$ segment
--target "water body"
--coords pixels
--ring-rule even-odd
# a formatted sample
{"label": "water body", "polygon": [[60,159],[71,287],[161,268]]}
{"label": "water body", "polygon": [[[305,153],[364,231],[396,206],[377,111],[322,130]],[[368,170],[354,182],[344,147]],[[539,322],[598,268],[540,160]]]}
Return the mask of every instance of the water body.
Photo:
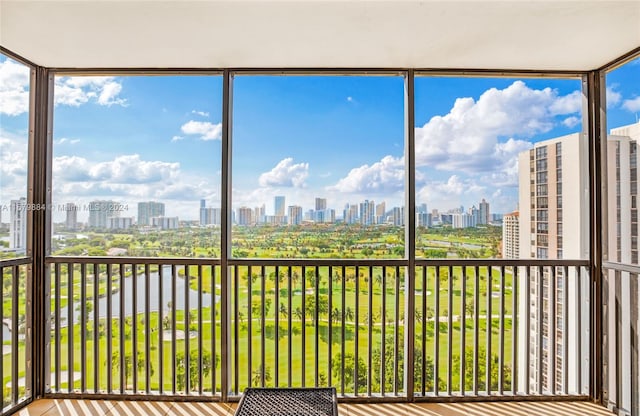
{"label": "water body", "polygon": [[[162,283],[162,305],[160,305],[160,291],[159,276],[157,272],[150,273],[149,280],[149,312],[157,312],[162,308],[164,317],[169,311],[168,303],[172,301],[172,278],[170,266],[165,266],[163,270]],[[198,291],[188,288],[184,278],[176,276],[176,285],[175,300],[173,307],[177,310],[185,310],[185,289],[188,290],[189,309],[193,310],[202,307],[208,307],[212,305],[212,295],[208,293],[202,293],[202,303],[198,306]],[[142,314],[146,311],[145,298],[145,290],[146,276],[143,272],[136,277],[137,286],[136,307],[137,314]],[[124,308],[124,316],[132,316],[134,312],[133,303],[133,277],[129,276],[124,279],[124,297],[125,301]],[[111,318],[120,318],[120,306],[121,292],[111,294]],[[97,305],[94,302],[94,310],[97,306],[99,319],[107,317],[107,296],[99,299]],[[73,302],[73,322],[77,324],[80,320],[80,302]],[[60,310],[61,326],[67,326],[68,306]],[[96,311],[92,310],[86,320],[93,320]],[[214,300],[219,301],[220,296],[216,295]]]}

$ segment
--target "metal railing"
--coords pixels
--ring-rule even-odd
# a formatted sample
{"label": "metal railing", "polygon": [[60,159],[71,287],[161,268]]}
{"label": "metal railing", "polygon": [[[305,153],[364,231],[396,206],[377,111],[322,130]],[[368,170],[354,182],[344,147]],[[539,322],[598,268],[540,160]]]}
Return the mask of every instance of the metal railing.
{"label": "metal railing", "polygon": [[[455,260],[417,260],[414,272],[409,274],[406,260],[296,260],[230,259],[227,274],[216,259],[53,257],[47,260],[51,276],[51,383],[48,389],[54,395],[176,397],[218,400],[239,395],[247,386],[286,387],[335,386],[340,397],[367,400],[432,399],[492,396],[504,399],[537,396],[572,397],[588,395],[589,381],[589,281],[587,261]],[[219,309],[223,296],[228,296],[228,315]],[[229,333],[228,344],[221,336]]]}
{"label": "metal railing", "polygon": [[8,412],[31,397],[31,380],[29,367],[31,352],[31,345],[28,328],[30,320],[29,307],[28,280],[29,266],[32,262],[29,257],[0,261],[0,275],[2,279],[2,306],[0,310],[0,320],[2,324],[2,331],[0,331],[0,344],[2,348],[2,358],[0,362],[0,371],[2,383],[2,389],[0,389],[0,400],[2,404],[2,412]]}
{"label": "metal railing", "polygon": [[633,416],[640,415],[640,354],[639,350],[640,328],[640,286],[638,277],[640,273],[640,266],[614,263],[605,263],[603,269],[603,356],[604,360],[603,389],[605,405],[619,414]]}

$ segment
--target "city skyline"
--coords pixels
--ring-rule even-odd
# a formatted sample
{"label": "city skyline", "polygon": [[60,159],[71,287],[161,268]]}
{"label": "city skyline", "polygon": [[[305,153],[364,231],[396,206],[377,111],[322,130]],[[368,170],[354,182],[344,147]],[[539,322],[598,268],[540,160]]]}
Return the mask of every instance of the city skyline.
{"label": "city skyline", "polygon": [[[285,196],[289,205],[313,206],[318,195],[333,201],[336,207],[363,199],[385,200],[390,207],[404,204],[404,85],[402,77],[237,76],[234,83],[233,154],[233,208],[256,205],[277,195]],[[132,77],[105,77],[60,77],[56,78],[53,147],[53,204],[86,203],[97,198],[132,204],[148,199],[166,203],[168,215],[197,221],[199,199],[206,199],[211,206],[220,202],[221,76]],[[483,198],[491,199],[494,212],[512,212],[517,206],[517,154],[532,147],[535,142],[580,131],[581,86],[580,79],[538,79],[417,77],[415,95],[416,199],[435,207],[469,206]],[[0,135],[3,158],[0,201],[3,205],[26,194],[26,155],[28,84],[28,70],[12,61],[0,57],[0,80],[3,86]],[[639,67],[637,62],[612,73],[608,96],[610,126],[633,123],[640,108],[640,88],[630,81]],[[65,212],[54,212],[54,222],[63,221]]]}

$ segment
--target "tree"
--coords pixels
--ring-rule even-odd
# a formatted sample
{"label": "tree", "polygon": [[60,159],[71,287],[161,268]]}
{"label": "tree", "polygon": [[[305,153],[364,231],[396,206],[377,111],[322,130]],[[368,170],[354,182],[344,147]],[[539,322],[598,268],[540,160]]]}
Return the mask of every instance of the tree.
{"label": "tree", "polygon": [[[342,371],[343,357],[340,352],[332,361],[332,371],[333,377],[340,379],[341,374],[346,386],[354,386],[355,366],[355,356],[351,353],[346,353],[344,356],[344,372]],[[367,366],[362,357],[358,357],[358,372],[357,376],[358,384],[358,391],[366,391],[367,381]]]}
{"label": "tree", "polygon": [[253,371],[252,376],[252,385],[254,386],[258,386],[262,385],[262,380],[264,376],[264,380],[265,384],[271,381],[270,368],[268,367],[267,366],[263,372],[263,366],[261,365],[260,367]]}
{"label": "tree", "polygon": [[[205,378],[210,374],[213,368],[211,353],[207,350],[202,350],[202,365],[200,369],[200,373],[198,371],[199,361],[199,351],[195,350],[191,350],[189,356],[189,385],[190,389],[197,389],[199,385],[200,374]],[[178,390],[185,390],[186,374],[186,363],[184,351],[179,351],[176,356],[176,383]],[[219,356],[216,355],[216,359],[215,366],[217,367],[219,363]]]}

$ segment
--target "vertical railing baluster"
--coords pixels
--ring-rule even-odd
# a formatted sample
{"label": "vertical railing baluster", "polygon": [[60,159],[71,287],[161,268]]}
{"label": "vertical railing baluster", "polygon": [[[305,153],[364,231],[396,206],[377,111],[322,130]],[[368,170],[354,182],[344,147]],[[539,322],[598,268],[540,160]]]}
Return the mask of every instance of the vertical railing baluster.
{"label": "vertical railing baluster", "polygon": [[399,351],[400,347],[399,342],[399,330],[400,308],[400,267],[396,265],[395,272],[395,280],[394,278],[395,286],[394,295],[395,299],[394,312],[394,355],[393,366],[394,370],[393,381],[393,394],[398,395],[399,373],[399,368],[398,364],[399,360]]}
{"label": "vertical railing baluster", "polygon": [[[315,368],[315,385],[318,386],[319,384],[319,340],[320,342],[319,333],[319,321],[320,317],[319,312],[319,305],[320,299],[319,295],[320,275],[320,270],[319,266],[315,266],[315,285],[314,289],[315,297],[315,303],[316,307],[314,313],[314,318],[315,326],[314,335],[315,339],[314,344],[315,344],[314,348],[315,362],[314,364]],[[305,332],[306,326],[306,319],[304,307],[303,303],[303,329],[302,334],[304,339]],[[304,349],[306,354],[306,346],[304,342],[303,343]]]}
{"label": "vertical railing baluster", "polygon": [[[577,359],[576,364],[576,394],[582,394],[582,374],[581,370],[582,360],[582,291],[582,272],[588,273],[588,269],[576,265],[576,294],[575,292],[576,300],[576,311],[577,309],[576,317],[577,321],[575,326],[576,328]],[[589,304],[593,301],[590,297],[588,300]],[[592,276],[586,276],[589,278]]]}
{"label": "vertical railing baluster", "polygon": [[479,387],[478,383],[480,375],[479,366],[479,348],[480,340],[479,336],[480,316],[480,298],[481,294],[480,289],[480,268],[476,265],[474,268],[474,331],[473,339],[474,338],[473,346],[474,350],[473,353],[473,394],[477,396]]}
{"label": "vertical railing baluster", "polygon": [[151,341],[150,337],[151,331],[150,324],[151,320],[150,309],[150,267],[148,263],[144,265],[145,283],[144,297],[145,299],[144,323],[145,347],[145,389],[146,394],[151,394],[151,389],[150,387],[151,383]]}
{"label": "vertical railing baluster", "polygon": [[[327,377],[329,386],[333,386],[332,377],[332,341],[333,337],[332,330],[332,319],[331,319],[333,303],[333,267],[329,265],[328,273],[329,277],[328,284],[328,347],[327,363],[328,371]],[[320,309],[317,303],[315,306],[316,310]]]}
{"label": "vertical railing baluster", "polygon": [[18,382],[19,376],[19,339],[18,335],[19,331],[19,279],[20,273],[18,264],[12,267],[12,280],[11,317],[11,351],[11,380],[12,392],[11,396],[13,405],[17,404],[19,399],[19,390],[20,390]]}
{"label": "vertical railing baluster", "polygon": [[512,310],[511,314],[512,330],[512,349],[511,354],[512,360],[511,367],[512,393],[515,397],[517,393],[518,377],[517,370],[518,372],[518,359],[517,355],[518,351],[518,321],[517,317],[518,309],[518,291],[519,269],[517,266],[513,266],[511,288],[512,286]]}
{"label": "vertical railing baluster", "polygon": [[[239,348],[239,335],[240,331],[239,324],[240,304],[239,306],[240,278],[240,267],[236,264],[231,267],[233,275],[232,278],[232,294],[233,298],[231,308],[232,306],[233,320],[232,324],[233,328],[233,335],[232,339],[233,345],[233,362],[232,364],[234,392],[240,394],[240,371],[239,359],[240,355]],[[248,303],[249,301],[249,321],[251,318],[251,292],[249,292]],[[248,369],[249,373],[247,381],[247,385],[251,385],[251,364]],[[249,346],[251,344],[251,332],[249,332],[248,337]],[[248,328],[252,328],[250,324]],[[251,271],[249,267],[249,274]]]}
{"label": "vertical railing baluster", "polygon": [[542,375],[543,371],[543,329],[544,309],[543,294],[544,286],[543,272],[544,274],[543,266],[538,266],[537,287],[538,285],[537,313],[538,319],[537,323],[538,337],[538,352],[537,362],[538,390],[538,394],[543,394],[543,379]]}
{"label": "vertical railing baluster", "polygon": [[68,288],[67,299],[67,329],[68,337],[67,341],[68,355],[68,362],[67,360],[68,368],[67,389],[70,394],[73,390],[74,372],[74,342],[73,340],[74,336],[73,321],[74,323],[73,315],[74,293],[73,288],[74,284],[73,281],[74,263],[67,263],[67,284]]}
{"label": "vertical railing baluster", "polygon": [[190,278],[190,267],[186,265],[183,266],[184,276],[184,313],[183,311],[184,327],[184,386],[185,394],[189,395],[191,391],[190,381],[191,379],[191,367],[190,363],[191,359],[190,348],[190,304],[189,300]]}
{"label": "vertical railing baluster", "polygon": [[[247,342],[248,346],[247,359],[247,383],[250,387],[252,380],[252,344],[252,322],[253,318],[252,311],[252,296],[253,292],[252,285],[252,267],[248,265],[248,277],[247,282],[248,286],[247,309]],[[234,366],[238,369],[239,365],[237,365],[239,355],[236,352],[235,359],[236,365]],[[237,385],[236,387],[236,392],[239,393]],[[238,336],[238,332],[236,330],[236,337]],[[236,274],[237,272],[237,265],[236,267]],[[239,309],[239,306],[236,308]]]}
{"label": "vertical railing baluster", "polygon": [[[197,330],[198,334],[197,341],[197,353],[198,391],[199,395],[203,395],[203,355],[204,351],[203,346],[203,313],[202,315],[203,307],[203,269],[201,263],[197,267]],[[211,298],[212,296],[211,304],[213,308],[213,300],[214,294],[212,291]]]}
{"label": "vertical railing baluster", "polygon": [[500,282],[499,325],[499,343],[498,350],[499,348],[498,357],[498,394],[502,397],[504,389],[503,382],[504,384],[504,371],[505,339],[504,335],[505,329],[505,318],[504,314],[505,304],[505,266],[500,266]]}
{"label": "vertical railing baluster", "polygon": [[549,389],[551,394],[555,396],[556,388],[556,379],[557,373],[556,366],[557,362],[556,357],[556,321],[557,317],[556,312],[557,308],[556,301],[556,290],[557,286],[556,277],[556,266],[550,266],[549,291],[549,319],[548,328],[549,326],[548,341],[549,357],[548,362],[549,374],[548,378],[549,382]]}
{"label": "vertical railing baluster", "polygon": [[[305,367],[306,345],[306,315],[305,311],[306,303],[306,277],[304,274],[304,267],[303,269],[303,275],[301,281],[301,302],[302,314],[301,343],[302,357],[301,364],[301,368],[302,386],[304,386],[305,380]],[[317,347],[317,326],[316,328],[316,335],[315,358],[317,364],[317,356],[318,352]],[[318,308],[318,303],[316,298],[316,311]],[[316,386],[317,384],[317,376],[316,378]],[[316,368],[316,374],[317,372],[317,366]],[[317,269],[316,274],[317,276]],[[316,294],[317,297],[317,291]]]}
{"label": "vertical railing baluster", "polygon": [[177,380],[178,374],[177,367],[178,363],[177,358],[177,352],[176,332],[177,328],[176,309],[177,305],[176,300],[177,296],[176,291],[177,293],[177,271],[176,264],[171,264],[171,307],[170,311],[171,315],[171,345],[172,367],[171,393],[175,395],[177,391]]}
{"label": "vertical railing baluster", "polygon": [[101,367],[99,364],[100,353],[99,349],[100,339],[99,332],[100,334],[99,307],[99,282],[100,272],[98,264],[94,263],[93,266],[94,273],[93,286],[93,319],[94,323],[93,326],[94,358],[93,356],[94,378],[94,393],[98,393],[100,391],[99,374],[99,370]]}
{"label": "vertical railing baluster", "polygon": [[426,343],[426,337],[428,320],[427,305],[427,266],[421,266],[422,272],[422,312],[421,310],[422,320],[421,347],[422,351],[422,362],[421,364],[422,372],[421,376],[422,380],[421,393],[423,397],[426,395],[427,374],[426,363],[427,362],[426,358],[427,354]]}
{"label": "vertical railing baluster", "polygon": [[260,338],[261,358],[261,387],[265,387],[265,377],[266,369],[265,352],[266,354],[265,347],[266,342],[265,339],[265,321],[266,286],[266,281],[265,269],[263,265],[261,276],[261,305],[260,310],[261,334]]}
{"label": "vertical railing baluster", "polygon": [[374,319],[373,300],[373,282],[374,278],[373,271],[373,265],[368,267],[369,272],[368,285],[368,307],[367,309],[368,313],[367,334],[368,338],[367,369],[368,369],[367,376],[367,395],[371,397],[372,391],[372,385],[373,371],[372,367],[373,351],[373,323]]}
{"label": "vertical railing baluster", "polygon": [[448,349],[447,354],[447,394],[451,397],[452,391],[452,375],[453,371],[452,367],[453,357],[453,274],[453,270],[452,266],[448,266],[448,287],[447,292],[448,296],[447,307],[447,322],[448,336],[447,345]]}
{"label": "vertical railing baluster", "polygon": [[[210,265],[211,281],[211,293],[212,295],[210,315],[211,319],[211,328],[210,332],[211,336],[211,389],[212,395],[216,395],[217,381],[216,376],[217,372],[216,365],[217,361],[216,340],[216,331],[217,327],[216,316],[216,279],[217,275],[216,271],[217,269],[215,265]],[[249,299],[251,295],[249,292]]]}
{"label": "vertical railing baluster", "polygon": [[[568,338],[569,334],[568,325],[569,310],[568,273],[568,266],[564,266],[563,269],[563,311],[562,315],[563,329],[563,351],[562,355],[563,371],[563,394],[569,394],[568,386],[569,382],[568,364],[569,356]],[[578,315],[575,319],[581,319]]]}
{"label": "vertical railing baluster", "polygon": [[434,301],[434,370],[434,395],[439,397],[439,337],[440,327],[439,323],[440,309],[440,266],[435,266]]}
{"label": "vertical railing baluster", "polygon": [[386,286],[387,270],[385,265],[382,269],[381,290],[381,304],[381,320],[382,324],[381,329],[381,352],[380,375],[380,380],[381,395],[384,396],[385,394],[385,390],[386,378],[385,379],[386,356]]}
{"label": "vertical railing baluster", "polygon": [[492,355],[492,305],[493,289],[492,276],[493,270],[492,266],[486,266],[487,274],[487,289],[486,322],[486,350],[485,363],[486,375],[485,373],[486,381],[486,394],[490,396],[492,389],[491,367]]}
{"label": "vertical railing baluster", "polygon": [[[292,388],[292,368],[293,364],[292,345],[292,316],[292,277],[293,279],[292,271],[293,267],[290,267],[289,270],[287,282],[287,353],[287,386]],[[306,354],[306,348],[303,348],[302,371],[302,385],[304,388],[305,375],[304,366]],[[304,280],[304,266],[302,272],[302,277]]]}
{"label": "vertical railing baluster", "polygon": [[358,386],[359,370],[359,341],[359,324],[358,320],[359,310],[359,303],[360,287],[359,283],[360,279],[360,270],[357,265],[355,268],[355,294],[354,317],[354,353],[355,357],[354,374],[354,395],[358,397],[359,384]]}
{"label": "vertical railing baluster", "polygon": [[[275,360],[274,377],[274,383],[275,387],[279,387],[279,321],[280,317],[279,304],[279,295],[280,287],[279,289],[280,277],[280,270],[279,266],[275,266],[275,286],[274,290],[275,294],[274,305],[274,328],[275,332],[274,341],[274,356]],[[290,266],[288,268],[290,271]]]}
{"label": "vertical railing baluster", "polygon": [[119,335],[119,364],[120,386],[120,393],[124,395],[126,388],[126,366],[125,355],[126,351],[125,344],[125,330],[124,326],[125,318],[125,265],[121,262],[119,269],[119,321],[118,325],[119,327],[118,331]]}
{"label": "vertical railing baluster", "polygon": [[524,281],[524,290],[525,300],[524,311],[525,329],[523,332],[525,335],[524,345],[525,351],[525,364],[524,374],[525,386],[524,395],[530,395],[530,386],[531,378],[530,380],[531,352],[530,348],[531,342],[531,324],[530,320],[531,308],[531,284],[530,280],[532,275],[531,270],[531,266],[526,266]]}
{"label": "vertical railing baluster", "polygon": [[467,270],[466,266],[462,266],[461,269],[462,278],[461,295],[461,315],[460,324],[461,332],[460,337],[461,341],[460,354],[460,391],[462,395],[466,394],[465,382],[466,370],[465,366],[466,362],[466,298],[467,276]]}
{"label": "vertical railing baluster", "polygon": [[164,320],[163,313],[164,305],[163,301],[164,279],[164,265],[159,263],[158,268],[158,373],[158,390],[161,395],[164,393],[164,353]]}
{"label": "vertical railing baluster", "polygon": [[[3,326],[0,331],[0,347],[4,349],[4,300],[5,302],[4,290],[0,290],[0,322]],[[58,342],[56,342],[56,390],[59,390],[59,373],[60,371],[58,355],[59,350],[58,346]],[[3,289],[4,288],[5,274],[5,267],[0,266],[0,283]],[[0,380],[4,381],[4,359],[0,359]],[[0,402],[4,408],[5,387],[0,388]],[[56,337],[59,330],[58,317],[58,313],[56,316]],[[58,276],[59,274],[59,266],[56,270],[56,279],[59,280]],[[58,298],[59,285],[56,285],[56,297]],[[58,308],[59,303],[56,303],[56,308]],[[4,350],[3,355],[4,357]]]}
{"label": "vertical railing baluster", "polygon": [[345,393],[345,336],[346,335],[345,328],[345,313],[346,305],[345,307],[346,297],[346,269],[343,265],[341,271],[342,272],[341,285],[341,331],[340,335],[341,353],[341,394],[344,395]]}
{"label": "vertical railing baluster", "polygon": [[112,298],[113,294],[112,281],[113,277],[112,266],[109,262],[105,264],[106,270],[106,326],[106,361],[107,391],[108,395],[113,393],[113,370],[112,366],[113,348],[113,340],[112,327],[113,323]]}
{"label": "vertical railing baluster", "polygon": [[86,275],[86,264],[82,263],[80,266],[80,301],[79,305],[80,311],[80,346],[81,344],[80,353],[80,393],[86,393],[86,371],[87,353],[86,349],[87,341],[86,337],[87,327],[87,318],[86,314],[87,310],[87,305],[86,286],[87,282]]}
{"label": "vertical railing baluster", "polygon": [[[55,392],[60,392],[61,354],[61,327],[60,323],[61,315],[61,298],[60,294],[61,290],[61,277],[60,279],[61,270],[60,263],[55,263],[54,269],[55,271],[55,299],[55,320],[54,324],[55,336],[54,360],[55,364],[54,380],[55,384]],[[3,376],[3,369],[2,365],[4,360],[0,360],[0,378],[4,379]],[[0,310],[0,321],[4,321],[3,306]],[[3,403],[3,389],[0,389],[0,403]],[[4,345],[4,339],[2,339],[2,331],[0,331],[0,345]],[[4,281],[4,268],[0,272],[0,276]],[[110,339],[107,339],[107,344],[110,345]],[[4,298],[2,303],[4,306]]]}
{"label": "vertical railing baluster", "polygon": [[132,313],[131,317],[132,327],[132,343],[132,356],[131,360],[132,364],[132,387],[134,394],[138,392],[138,353],[137,321],[138,304],[137,299],[137,274],[138,264],[132,264],[132,274],[131,278],[132,292]]}

